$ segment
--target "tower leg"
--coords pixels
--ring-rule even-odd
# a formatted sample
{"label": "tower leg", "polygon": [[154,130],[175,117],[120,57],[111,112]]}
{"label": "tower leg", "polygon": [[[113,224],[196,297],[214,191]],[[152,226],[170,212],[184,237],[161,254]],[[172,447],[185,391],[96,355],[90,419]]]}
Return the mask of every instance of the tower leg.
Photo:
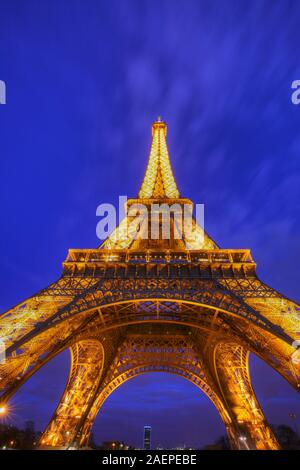
{"label": "tower leg", "polygon": [[273,433],[266,420],[252,388],[249,374],[248,363],[248,354],[243,347],[233,343],[219,343],[214,350],[214,357],[215,371],[218,383],[225,402],[233,420],[234,425],[230,431],[230,435],[234,448],[248,450],[275,450],[280,448]]}
{"label": "tower leg", "polygon": [[84,340],[71,347],[71,370],[68,382],[59,404],[49,424],[43,434],[40,443],[40,447],[61,447],[66,448],[72,445],[76,445],[76,441],[77,431],[84,416],[90,405],[93,401],[96,390],[99,383],[104,362],[104,355],[103,348],[100,342],[96,340]]}

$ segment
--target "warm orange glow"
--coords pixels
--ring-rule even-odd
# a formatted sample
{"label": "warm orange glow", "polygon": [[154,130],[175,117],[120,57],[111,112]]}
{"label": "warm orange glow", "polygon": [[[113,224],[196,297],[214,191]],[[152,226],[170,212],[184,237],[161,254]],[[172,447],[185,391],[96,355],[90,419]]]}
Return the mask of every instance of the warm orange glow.
{"label": "warm orange glow", "polygon": [[167,127],[165,123],[161,121],[156,121],[152,127],[152,131],[153,139],[148,164],[145,176],[139,195],[140,199],[155,197],[179,198],[179,193],[173,174],[170,162],[166,141],[166,135]]}
{"label": "warm orange glow", "polygon": [[7,406],[3,405],[1,406],[0,407],[0,415],[2,416],[6,415],[8,411]]}

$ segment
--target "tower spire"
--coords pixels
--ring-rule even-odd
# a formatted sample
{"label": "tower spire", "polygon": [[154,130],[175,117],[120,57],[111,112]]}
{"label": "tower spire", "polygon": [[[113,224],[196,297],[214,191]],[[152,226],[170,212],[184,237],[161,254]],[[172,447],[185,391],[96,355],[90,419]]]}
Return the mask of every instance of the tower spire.
{"label": "tower spire", "polygon": [[167,126],[165,122],[161,120],[160,115],[152,125],[152,143],[147,168],[145,175],[139,194],[139,198],[143,199],[148,198],[177,198],[180,196],[171,167],[166,141]]}

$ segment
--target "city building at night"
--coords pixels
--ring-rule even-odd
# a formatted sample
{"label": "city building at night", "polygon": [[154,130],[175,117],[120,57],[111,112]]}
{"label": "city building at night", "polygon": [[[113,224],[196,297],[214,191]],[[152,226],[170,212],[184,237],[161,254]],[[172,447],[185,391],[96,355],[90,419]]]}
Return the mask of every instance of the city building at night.
{"label": "city building at night", "polygon": [[151,448],[151,434],[152,430],[151,426],[146,425],[145,427],[144,425],[143,442],[143,448],[146,450],[150,450]]}

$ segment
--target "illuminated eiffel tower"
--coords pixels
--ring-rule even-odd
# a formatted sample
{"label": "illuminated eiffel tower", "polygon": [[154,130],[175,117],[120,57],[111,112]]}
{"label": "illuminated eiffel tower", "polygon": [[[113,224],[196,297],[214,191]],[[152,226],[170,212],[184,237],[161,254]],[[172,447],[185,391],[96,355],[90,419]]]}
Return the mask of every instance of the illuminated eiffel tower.
{"label": "illuminated eiffel tower", "polygon": [[[52,418],[41,438],[40,445],[62,448],[87,446],[93,422],[106,398],[125,381],[147,372],[161,371],[179,375],[193,383],[208,396],[221,416],[234,449],[275,449],[279,447],[259,405],[252,387],[248,366],[248,356],[251,351],[276,370],[294,387],[299,390],[300,361],[294,360],[297,353],[294,344],[300,337],[300,307],[259,280],[256,274],[256,266],[249,249],[221,249],[194,221],[193,226],[196,236],[192,242],[184,238],[154,239],[133,238],[126,230],[127,216],[98,249],[70,249],[64,263],[61,277],[49,286],[0,316],[0,331],[7,348],[7,360],[0,367],[1,404],[2,408],[27,379],[54,357],[68,347],[71,352],[71,368],[68,383]],[[152,144],[146,173],[137,199],[128,200],[128,207],[135,203],[144,203],[147,207],[154,203],[192,205],[191,201],[180,196],[171,168],[166,142],[167,125],[159,119],[152,126]],[[170,224],[174,230],[175,218],[171,213]]]}

